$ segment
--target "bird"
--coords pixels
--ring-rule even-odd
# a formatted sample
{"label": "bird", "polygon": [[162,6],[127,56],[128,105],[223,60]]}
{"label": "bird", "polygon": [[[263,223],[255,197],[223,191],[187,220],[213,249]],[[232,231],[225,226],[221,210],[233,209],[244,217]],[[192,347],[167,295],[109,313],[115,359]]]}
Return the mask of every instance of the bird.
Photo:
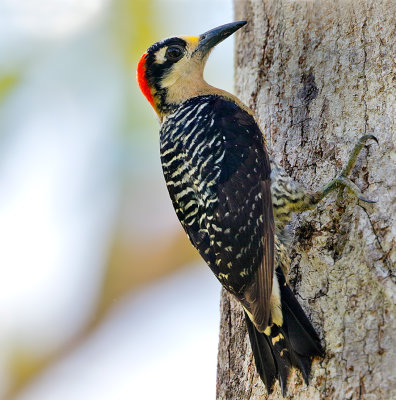
{"label": "bird", "polygon": [[155,43],[141,56],[137,66],[137,81],[142,92],[157,114],[160,124],[160,156],[164,178],[176,214],[189,239],[224,288],[238,300],[243,309],[257,371],[269,394],[273,391],[274,384],[278,379],[283,396],[287,391],[287,380],[292,366],[299,370],[308,385],[313,357],[323,357],[325,353],[320,338],[288,284],[287,273],[291,263],[285,231],[293,213],[311,209],[332,191],[347,188],[362,200],[370,202],[348,178],[360,151],[369,139],[377,140],[371,135],[364,135],[357,143],[346,166],[339,175],[323,188],[315,192],[310,191],[294,180],[269,156],[265,139],[253,111],[232,94],[212,86],[205,81],[203,75],[205,64],[213,48],[232,34],[246,25],[247,21],[237,21],[214,28],[198,36],[174,36]]}

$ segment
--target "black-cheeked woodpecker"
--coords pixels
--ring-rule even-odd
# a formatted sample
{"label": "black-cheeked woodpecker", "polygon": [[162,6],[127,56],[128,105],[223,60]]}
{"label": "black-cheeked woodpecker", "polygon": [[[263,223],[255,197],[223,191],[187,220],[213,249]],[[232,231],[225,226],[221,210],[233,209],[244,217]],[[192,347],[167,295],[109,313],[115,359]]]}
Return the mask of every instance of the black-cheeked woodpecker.
{"label": "black-cheeked woodpecker", "polygon": [[348,188],[365,201],[357,187],[347,177],[367,139],[376,139],[368,134],[360,139],[342,173],[321,190],[312,193],[290,178],[281,167],[271,161],[267,152],[264,137],[251,110],[232,94],[209,85],[203,78],[204,67],[212,48],[245,25],[245,20],[220,26],[197,37],[188,36],[174,37],[160,41],[151,46],[138,62],[137,76],[139,87],[160,118],[160,152],[163,171],[169,193],[178,218],[192,243],[224,287],[238,299],[244,309],[248,331],[258,373],[270,393],[277,377],[285,395],[290,367],[299,368],[307,384],[313,357],[324,355],[319,337],[289,287],[285,278],[290,262],[282,233],[293,213],[312,208],[329,193],[336,189]]}

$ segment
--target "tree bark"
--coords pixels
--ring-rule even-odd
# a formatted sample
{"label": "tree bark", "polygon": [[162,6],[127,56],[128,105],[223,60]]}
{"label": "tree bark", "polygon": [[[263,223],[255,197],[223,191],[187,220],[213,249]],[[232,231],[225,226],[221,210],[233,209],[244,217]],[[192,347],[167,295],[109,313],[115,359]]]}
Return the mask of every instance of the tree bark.
{"label": "tree bark", "polygon": [[[236,20],[248,19],[248,25],[237,34],[236,57],[236,90],[239,97],[254,110],[267,140],[269,151],[290,175],[310,189],[315,190],[326,184],[340,172],[358,138],[365,134],[375,134],[380,146],[370,143],[362,151],[350,177],[368,198],[378,200],[374,205],[363,203],[346,192],[339,203],[334,192],[315,209],[297,216],[292,223],[293,244],[291,248],[292,263],[289,275],[290,284],[302,306],[320,335],[326,350],[326,358],[314,360],[310,385],[306,387],[300,374],[294,370],[289,378],[288,399],[396,399],[396,279],[395,200],[396,196],[395,107],[396,1],[324,1],[234,0]],[[241,309],[232,297],[223,291],[221,305],[221,327],[218,360],[217,399],[282,399],[278,382],[273,393],[268,395],[255,369]]]}

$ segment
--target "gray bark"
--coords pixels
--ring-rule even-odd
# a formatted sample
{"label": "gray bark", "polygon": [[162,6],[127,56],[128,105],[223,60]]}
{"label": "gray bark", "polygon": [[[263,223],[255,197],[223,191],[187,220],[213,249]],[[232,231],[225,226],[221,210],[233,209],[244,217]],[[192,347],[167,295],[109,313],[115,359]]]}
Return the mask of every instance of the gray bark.
{"label": "gray bark", "polygon": [[[369,144],[361,153],[350,177],[369,198],[379,200],[374,206],[364,203],[345,193],[342,201],[338,203],[334,192],[315,209],[297,216],[292,222],[293,244],[291,248],[292,262],[289,279],[298,299],[319,333],[326,348],[326,358],[314,360],[310,386],[305,385],[300,374],[293,371],[289,379],[288,399],[396,399],[396,280],[395,199],[396,195],[395,108],[396,3],[392,1],[275,1],[235,0],[235,20],[247,19],[250,23],[237,34],[236,59],[236,90],[239,97],[255,111],[266,138],[271,153],[290,175],[310,189],[315,190],[326,184],[340,172],[358,138],[364,134],[375,134],[381,145]],[[256,372],[240,306],[223,291],[221,306],[221,325],[218,364],[217,399],[282,399],[278,383],[269,397]]]}

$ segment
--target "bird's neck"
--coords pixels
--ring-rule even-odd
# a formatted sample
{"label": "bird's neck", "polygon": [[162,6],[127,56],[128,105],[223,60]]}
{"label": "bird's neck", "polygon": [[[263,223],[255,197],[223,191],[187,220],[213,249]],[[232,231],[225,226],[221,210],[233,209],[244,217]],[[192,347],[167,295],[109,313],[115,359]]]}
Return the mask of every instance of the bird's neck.
{"label": "bird's neck", "polygon": [[195,80],[193,79],[183,79],[183,84],[179,84],[176,82],[172,85],[168,87],[158,89],[154,95],[154,102],[156,110],[161,122],[170,114],[171,114],[184,102],[194,97],[209,95],[217,95],[232,100],[251,113],[252,113],[237,97],[224,90],[216,88],[207,83],[203,78],[199,80]]}

